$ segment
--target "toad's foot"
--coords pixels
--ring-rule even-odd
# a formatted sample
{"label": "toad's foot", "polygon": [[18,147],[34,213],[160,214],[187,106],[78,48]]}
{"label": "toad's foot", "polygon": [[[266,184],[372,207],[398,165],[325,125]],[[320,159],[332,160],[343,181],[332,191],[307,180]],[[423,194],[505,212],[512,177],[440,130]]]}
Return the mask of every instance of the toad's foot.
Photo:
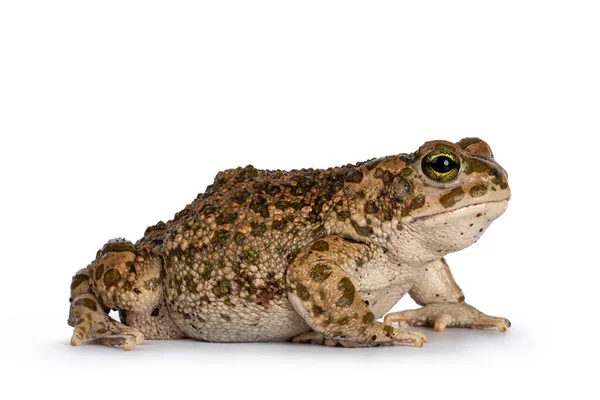
{"label": "toad's foot", "polygon": [[99,307],[92,295],[82,295],[75,301],[73,316],[75,317],[74,330],[71,340],[71,345],[78,346],[87,341],[95,341],[110,347],[117,346],[122,346],[127,352],[143,342],[144,338],[143,334],[136,329],[120,323],[112,319],[103,312],[96,311]]}
{"label": "toad's foot", "polygon": [[387,325],[391,325],[394,322],[398,322],[399,326],[401,327],[407,324],[411,326],[433,326],[436,332],[441,332],[447,327],[457,327],[477,329],[496,328],[501,332],[505,332],[507,328],[511,326],[510,321],[505,318],[489,316],[483,313],[466,303],[463,302],[459,303],[429,304],[419,309],[392,313],[386,315],[383,322]]}

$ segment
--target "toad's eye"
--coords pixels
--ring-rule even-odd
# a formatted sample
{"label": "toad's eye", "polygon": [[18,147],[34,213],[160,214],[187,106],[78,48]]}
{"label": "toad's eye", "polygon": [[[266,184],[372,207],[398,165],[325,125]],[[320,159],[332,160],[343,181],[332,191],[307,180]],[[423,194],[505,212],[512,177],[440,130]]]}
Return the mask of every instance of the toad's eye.
{"label": "toad's eye", "polygon": [[422,171],[431,179],[440,182],[447,182],[453,180],[457,176],[460,169],[460,160],[454,152],[446,149],[438,149],[432,151],[425,156],[422,161]]}

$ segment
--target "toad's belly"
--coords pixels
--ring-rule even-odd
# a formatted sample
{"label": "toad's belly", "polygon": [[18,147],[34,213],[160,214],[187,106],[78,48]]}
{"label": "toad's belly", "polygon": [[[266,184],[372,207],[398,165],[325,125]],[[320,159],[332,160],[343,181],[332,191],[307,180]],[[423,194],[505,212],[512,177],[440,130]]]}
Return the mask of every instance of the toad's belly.
{"label": "toad's belly", "polygon": [[197,311],[194,316],[186,315],[175,312],[172,316],[174,321],[187,337],[199,340],[214,342],[244,342],[283,341],[288,340],[301,333],[312,330],[295,311],[285,296],[276,301],[272,301],[267,308],[254,304],[238,305],[233,307],[225,305],[215,304],[214,307],[203,308]]}

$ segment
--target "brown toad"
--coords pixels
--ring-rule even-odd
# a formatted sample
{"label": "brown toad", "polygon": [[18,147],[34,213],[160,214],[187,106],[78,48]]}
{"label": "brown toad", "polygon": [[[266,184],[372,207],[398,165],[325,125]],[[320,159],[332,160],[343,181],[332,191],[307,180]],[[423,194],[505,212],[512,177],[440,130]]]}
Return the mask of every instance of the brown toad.
{"label": "brown toad", "polygon": [[[489,146],[478,138],[466,138],[455,144],[444,141],[427,142],[415,153],[385,157],[351,165],[321,170],[268,171],[247,166],[218,173],[213,184],[168,223],[161,222],[149,228],[136,244],[121,239],[111,240],[98,252],[93,262],[73,276],[69,322],[75,329],[70,343],[78,345],[89,339],[130,350],[145,339],[191,338],[215,342],[295,341],[350,346],[371,346],[409,343],[420,347],[426,338],[421,334],[392,328],[391,323],[434,326],[437,331],[453,326],[506,330],[510,321],[485,315],[464,302],[464,297],[442,256],[474,244],[493,220],[505,211],[510,194],[506,172],[495,162]],[[407,292],[423,308],[385,315],[384,323],[378,322]],[[108,316],[108,310],[120,310],[121,324]]]}

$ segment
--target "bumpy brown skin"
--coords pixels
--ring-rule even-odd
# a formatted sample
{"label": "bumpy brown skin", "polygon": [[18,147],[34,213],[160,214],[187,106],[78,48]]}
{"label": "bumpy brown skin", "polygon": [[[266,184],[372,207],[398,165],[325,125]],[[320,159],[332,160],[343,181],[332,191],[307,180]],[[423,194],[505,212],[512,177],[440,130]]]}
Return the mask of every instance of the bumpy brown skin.
{"label": "bumpy brown skin", "polygon": [[[73,277],[70,322],[76,328],[71,343],[77,345],[86,340],[96,340],[107,345],[122,345],[128,350],[146,338],[163,339],[187,337],[217,342],[289,340],[358,346],[409,343],[421,345],[426,339],[420,334],[401,331],[376,321],[404,294],[412,290],[425,299],[436,278],[423,277],[420,289],[416,283],[423,273],[421,267],[474,242],[487,225],[469,241],[450,243],[422,240],[414,254],[419,263],[408,261],[405,243],[411,230],[408,223],[474,204],[504,200],[509,196],[506,174],[494,161],[488,145],[474,138],[455,143],[430,141],[413,154],[386,157],[357,164],[321,170],[267,171],[248,166],[218,173],[213,183],[171,221],[150,227],[135,245],[121,239],[110,241],[99,251],[95,260]],[[427,152],[440,146],[449,148],[462,156],[461,178],[453,185],[429,182],[420,169],[421,159]],[[461,291],[454,283],[444,301],[465,303]],[[106,314],[109,309],[119,310],[124,325],[110,319]],[[390,287],[378,283],[381,277],[402,282]],[[434,325],[435,313],[432,318],[413,321],[415,325]],[[409,238],[428,238],[428,233],[417,233]],[[444,314],[445,325],[453,326],[448,316]]]}

